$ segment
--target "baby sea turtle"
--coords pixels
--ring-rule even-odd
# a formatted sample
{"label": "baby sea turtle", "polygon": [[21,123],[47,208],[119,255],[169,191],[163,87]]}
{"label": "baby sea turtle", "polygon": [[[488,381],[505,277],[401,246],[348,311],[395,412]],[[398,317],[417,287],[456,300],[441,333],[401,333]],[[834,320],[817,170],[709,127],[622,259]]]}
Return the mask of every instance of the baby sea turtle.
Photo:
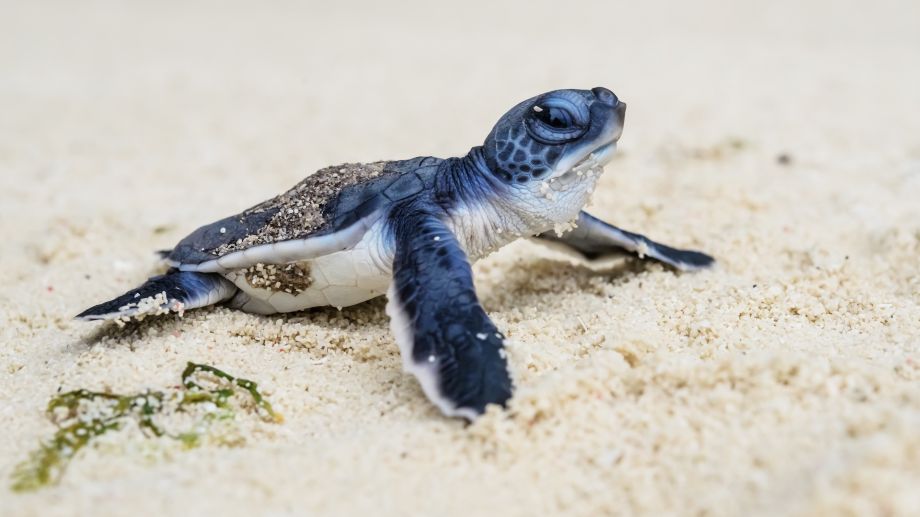
{"label": "baby sea turtle", "polygon": [[401,350],[405,369],[415,375],[428,398],[445,414],[473,419],[491,403],[504,404],[513,393],[501,334],[477,301],[470,263],[522,236],[567,248],[588,262],[625,250],[687,271],[712,265],[714,259],[700,252],[674,249],[606,223],[582,211],[622,132],[626,105],[610,90],[599,87],[588,90],[556,90],[522,101],[501,118],[483,143],[461,158],[418,157],[406,160],[342,165],[321,169],[279,196],[237,214],[199,228],[163,255],[172,269],[117,298],[84,311],[77,318],[85,320],[114,319],[202,307],[223,302],[231,307],[261,314],[295,311],[317,306],[350,306],[387,293],[392,332]]}

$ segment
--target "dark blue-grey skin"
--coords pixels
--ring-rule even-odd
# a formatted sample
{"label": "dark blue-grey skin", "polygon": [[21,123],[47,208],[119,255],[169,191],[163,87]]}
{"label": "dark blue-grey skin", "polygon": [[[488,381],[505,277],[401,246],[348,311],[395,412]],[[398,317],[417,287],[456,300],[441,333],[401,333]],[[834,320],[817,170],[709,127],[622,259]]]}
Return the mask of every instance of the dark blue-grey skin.
{"label": "dark blue-grey skin", "polygon": [[687,271],[711,266],[714,259],[700,252],[676,249],[610,225],[582,211],[622,132],[626,106],[610,90],[600,87],[589,90],[556,90],[522,101],[501,118],[481,146],[473,147],[466,156],[446,159],[423,157],[407,160],[336,166],[319,171],[280,196],[196,230],[163,255],[172,269],[115,299],[88,309],[77,317],[86,320],[125,318],[154,311],[187,310],[223,302],[249,312],[268,314],[324,305],[347,306],[387,293],[392,330],[401,349],[405,369],[416,376],[429,399],[446,415],[475,419],[490,404],[504,405],[512,395],[512,383],[507,367],[503,336],[479,304],[469,263],[518,238],[527,237],[565,249],[590,262],[626,251]]}

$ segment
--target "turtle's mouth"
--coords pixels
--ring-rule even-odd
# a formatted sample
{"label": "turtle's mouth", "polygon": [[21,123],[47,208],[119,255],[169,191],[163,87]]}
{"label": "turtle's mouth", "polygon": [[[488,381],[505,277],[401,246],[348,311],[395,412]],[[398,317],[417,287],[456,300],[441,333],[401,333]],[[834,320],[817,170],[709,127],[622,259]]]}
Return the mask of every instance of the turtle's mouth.
{"label": "turtle's mouth", "polygon": [[610,161],[616,148],[616,142],[612,141],[603,145],[591,152],[584,158],[573,166],[569,172],[598,167],[602,167]]}
{"label": "turtle's mouth", "polygon": [[564,172],[540,183],[540,193],[553,200],[556,192],[564,192],[574,188],[592,191],[603,170],[604,165],[610,160],[616,148],[616,141],[611,141],[590,152],[573,166]]}
{"label": "turtle's mouth", "polygon": [[588,153],[584,158],[577,162],[570,168],[561,174],[556,175],[556,179],[570,179],[580,177],[598,175],[602,172],[604,165],[610,161],[616,149],[616,141],[610,141]]}

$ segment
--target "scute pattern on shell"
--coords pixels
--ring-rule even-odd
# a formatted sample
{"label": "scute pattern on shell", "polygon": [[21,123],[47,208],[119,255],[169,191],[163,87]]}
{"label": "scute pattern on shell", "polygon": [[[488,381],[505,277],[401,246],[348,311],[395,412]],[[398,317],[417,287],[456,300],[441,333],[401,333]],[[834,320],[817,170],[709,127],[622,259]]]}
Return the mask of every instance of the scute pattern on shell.
{"label": "scute pattern on shell", "polygon": [[260,245],[294,239],[304,238],[325,224],[324,209],[327,203],[345,188],[380,176],[384,171],[386,160],[369,163],[348,163],[324,168],[307,177],[285,193],[257,205],[239,215],[243,218],[272,210],[277,211],[270,221],[255,232],[233,242],[222,245],[214,251],[215,255],[220,256]]}

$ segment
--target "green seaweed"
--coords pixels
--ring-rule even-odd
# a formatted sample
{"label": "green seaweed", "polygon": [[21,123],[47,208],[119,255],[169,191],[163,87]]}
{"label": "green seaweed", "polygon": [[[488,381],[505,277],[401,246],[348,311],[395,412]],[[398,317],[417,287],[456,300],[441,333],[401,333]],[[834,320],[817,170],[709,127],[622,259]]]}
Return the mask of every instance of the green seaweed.
{"label": "green seaweed", "polygon": [[182,403],[212,402],[219,408],[226,409],[228,399],[235,394],[235,390],[228,388],[212,390],[207,390],[193,380],[192,376],[199,372],[207,372],[219,379],[227,381],[231,386],[235,385],[249,393],[256,407],[257,414],[265,420],[279,423],[283,421],[283,417],[274,411],[270,403],[259,393],[257,383],[250,380],[234,377],[212,366],[188,362],[182,374],[183,386],[188,390]]}
{"label": "green seaweed", "polygon": [[[201,444],[202,435],[197,424],[190,430],[173,433],[168,432],[156,422],[156,416],[168,411],[185,412],[193,404],[211,403],[218,411],[206,413],[199,425],[214,420],[234,419],[234,409],[229,401],[240,392],[247,393],[260,419],[267,422],[279,423],[284,420],[258,390],[258,384],[247,379],[237,378],[213,366],[189,362],[181,374],[182,386],[169,392],[148,390],[137,394],[123,395],[79,389],[55,396],[48,403],[46,412],[50,421],[58,428],[53,437],[43,443],[24,461],[15,467],[12,476],[12,489],[19,492],[32,491],[59,481],[69,463],[77,453],[95,439],[110,431],[121,429],[128,422],[133,421],[147,438],[166,437],[179,441],[185,448],[194,448]],[[200,374],[208,374],[216,380],[214,388],[204,387]],[[238,445],[238,441],[218,441],[227,446]]]}

